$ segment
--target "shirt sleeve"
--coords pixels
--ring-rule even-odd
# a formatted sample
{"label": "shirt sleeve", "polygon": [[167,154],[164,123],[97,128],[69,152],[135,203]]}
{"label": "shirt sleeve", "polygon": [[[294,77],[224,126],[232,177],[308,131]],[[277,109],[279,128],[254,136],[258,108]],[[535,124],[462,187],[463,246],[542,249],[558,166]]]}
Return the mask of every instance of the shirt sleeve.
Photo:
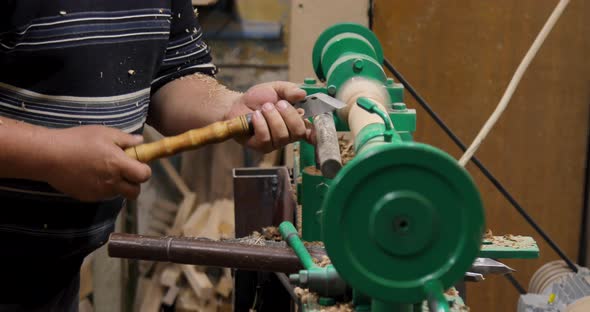
{"label": "shirt sleeve", "polygon": [[172,13],[170,35],[163,59],[159,69],[152,82],[152,93],[156,92],[160,87],[173,80],[186,75],[196,73],[201,73],[209,75],[214,75],[217,71],[216,66],[212,63],[212,59],[210,53],[210,49],[202,39],[203,32],[196,15],[193,10],[192,4],[190,0],[172,0],[171,9]]}

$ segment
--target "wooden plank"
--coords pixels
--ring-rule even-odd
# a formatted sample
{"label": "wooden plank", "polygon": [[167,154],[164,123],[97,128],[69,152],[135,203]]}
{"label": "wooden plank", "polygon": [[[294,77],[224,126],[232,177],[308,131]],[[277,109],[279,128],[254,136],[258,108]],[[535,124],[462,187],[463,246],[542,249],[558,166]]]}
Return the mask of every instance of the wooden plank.
{"label": "wooden plank", "polygon": [[161,308],[161,305],[164,294],[164,287],[159,283],[160,275],[164,267],[164,263],[158,263],[155,270],[148,283],[144,286],[145,288],[139,311],[144,312],[159,312]]}
{"label": "wooden plank", "polygon": [[227,268],[223,268],[223,274],[218,283],[215,287],[216,292],[225,298],[229,298],[233,288],[233,279],[231,273],[231,269]]}
{"label": "wooden plank", "polygon": [[195,293],[199,298],[204,299],[209,298],[213,296],[214,290],[213,286],[211,282],[205,273],[197,271],[194,266],[188,265],[181,265],[182,270],[185,276],[191,287]]}
{"label": "wooden plank", "polygon": [[226,198],[233,198],[233,184],[232,169],[244,166],[244,151],[243,147],[233,140],[204,147],[198,150],[183,153],[181,171],[182,176],[189,186],[194,189],[197,194],[199,203],[211,202],[217,199]]}
{"label": "wooden plank", "polygon": [[162,300],[162,303],[169,306],[172,306],[177,298],[180,291],[180,288],[177,286],[172,286],[170,287],[169,287],[165,295]]}
{"label": "wooden plank", "polygon": [[168,232],[169,235],[179,235],[182,231],[182,227],[186,222],[191,214],[195,206],[196,206],[197,198],[195,193],[190,192],[186,195],[181,203],[176,216],[174,223]]}
{"label": "wooden plank", "polygon": [[312,0],[292,0],[291,7],[289,50],[289,80],[298,83],[302,82],[305,77],[316,77],[312,64],[312,53],[313,45],[323,30],[336,23],[343,22],[352,22],[364,25],[368,25],[368,16],[369,0],[324,0],[320,1]]}
{"label": "wooden plank", "polygon": [[208,220],[209,216],[211,212],[212,204],[210,203],[203,203],[197,207],[193,213],[190,217],[182,227],[182,231],[185,236],[196,237],[200,235],[201,230],[206,224]]}
{"label": "wooden plank", "polygon": [[160,278],[160,283],[165,286],[169,287],[173,287],[176,286],[181,275],[181,269],[179,265],[174,264],[170,264],[163,270],[161,275]]}
{"label": "wooden plank", "polygon": [[[580,229],[590,96],[590,62],[586,61],[590,42],[590,28],[590,1],[572,1],[530,66],[505,113],[476,155],[494,174],[571,258],[577,259]],[[475,136],[498,102],[517,66],[557,2],[529,0],[515,1],[403,1],[375,0],[375,30],[383,45],[385,54],[466,144]],[[482,194],[486,211],[486,224],[497,235],[510,234],[532,236],[539,244],[541,255],[540,260],[510,260],[505,263],[516,269],[515,276],[520,283],[526,286],[535,270],[548,261],[558,259],[555,254],[471,163],[467,168],[472,174]],[[518,294],[503,277],[488,277],[484,283],[468,284],[468,304],[472,311],[512,311],[516,308]],[[414,139],[439,147],[458,158],[462,153],[415,102],[407,95],[406,100],[411,108],[417,108],[419,126]]]}

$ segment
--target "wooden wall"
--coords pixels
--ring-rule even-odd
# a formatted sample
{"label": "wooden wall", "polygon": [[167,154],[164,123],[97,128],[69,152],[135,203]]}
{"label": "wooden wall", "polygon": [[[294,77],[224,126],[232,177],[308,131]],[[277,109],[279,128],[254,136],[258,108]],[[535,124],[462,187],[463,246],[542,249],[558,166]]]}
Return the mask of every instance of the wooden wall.
{"label": "wooden wall", "polygon": [[[525,75],[506,112],[482,146],[477,155],[527,210],[573,259],[577,259],[581,218],[590,96],[590,1],[573,0]],[[465,142],[470,143],[498,102],[518,64],[557,2],[553,0],[486,1],[472,0],[429,0],[407,1],[375,0],[375,30],[384,46],[385,54],[414,85]],[[488,226],[496,234],[508,233],[530,235],[541,241],[539,237],[472,164],[467,167],[473,175],[484,197]],[[517,293],[504,278],[489,278],[485,282],[468,287],[468,302],[473,311],[512,311],[516,309]],[[419,109],[417,140],[437,146],[459,158],[460,152],[423,110]],[[526,288],[533,272],[544,263],[558,258],[545,243],[540,242],[542,257],[538,260],[507,261],[517,270],[516,277]],[[408,93],[405,100],[413,107],[417,106]]]}
{"label": "wooden wall", "polygon": [[301,83],[305,77],[316,77],[312,65],[312,51],[314,43],[322,32],[328,27],[336,23],[345,22],[353,22],[368,26],[368,18],[369,0],[292,0],[291,3],[289,41],[289,80],[297,83]]}

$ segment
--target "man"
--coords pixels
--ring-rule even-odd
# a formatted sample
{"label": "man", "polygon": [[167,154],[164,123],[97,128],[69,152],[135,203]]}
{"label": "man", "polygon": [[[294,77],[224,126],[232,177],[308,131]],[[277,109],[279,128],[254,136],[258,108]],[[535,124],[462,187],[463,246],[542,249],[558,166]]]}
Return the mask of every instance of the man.
{"label": "man", "polygon": [[252,112],[255,136],[243,142],[245,146],[266,152],[310,135],[297,111],[288,103],[303,99],[306,93],[290,83],[278,82],[259,85],[242,94],[227,90],[212,78],[215,69],[189,0],[158,1],[154,0],[83,1],[63,0],[9,0],[0,5],[0,248],[0,274],[2,285],[0,292],[0,311],[76,311],[80,263],[85,256],[105,243],[125,199],[137,198],[141,184],[151,176],[150,167],[127,157],[123,149],[141,143],[141,133],[145,120],[165,135],[173,135],[217,121]]}

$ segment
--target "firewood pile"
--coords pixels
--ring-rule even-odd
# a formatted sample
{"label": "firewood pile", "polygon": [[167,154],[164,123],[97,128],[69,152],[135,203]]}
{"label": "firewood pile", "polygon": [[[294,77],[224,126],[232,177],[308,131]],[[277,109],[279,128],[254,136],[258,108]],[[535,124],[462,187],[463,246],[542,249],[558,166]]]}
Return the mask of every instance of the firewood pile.
{"label": "firewood pile", "polygon": [[[190,312],[231,311],[231,296],[233,285],[231,270],[227,268],[215,268],[169,263],[157,263],[142,261],[140,265],[141,275],[138,282],[134,310],[144,312],[159,312],[163,306],[174,307],[174,311]],[[166,159],[159,161],[165,172],[182,195],[182,200],[177,204],[171,201],[159,198],[150,209],[150,223],[147,235],[166,236],[204,237],[216,240],[234,238],[234,209],[233,201],[228,199],[217,200],[211,203],[197,204],[197,196],[186,185],[172,166]]]}

